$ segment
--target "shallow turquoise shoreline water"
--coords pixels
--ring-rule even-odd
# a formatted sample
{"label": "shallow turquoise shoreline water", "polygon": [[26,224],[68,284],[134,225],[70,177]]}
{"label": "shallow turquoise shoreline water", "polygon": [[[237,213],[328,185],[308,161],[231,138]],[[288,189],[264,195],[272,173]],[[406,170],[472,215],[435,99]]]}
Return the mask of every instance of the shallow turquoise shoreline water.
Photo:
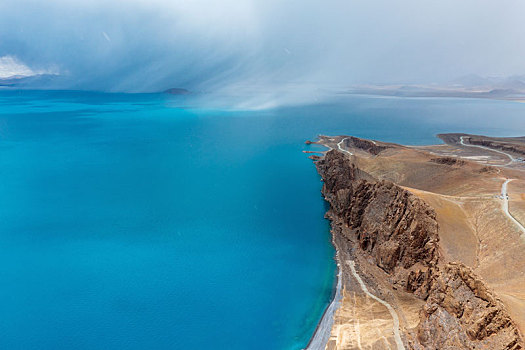
{"label": "shallow turquoise shoreline water", "polygon": [[0,291],[0,343],[3,348],[32,349],[171,349],[194,348],[248,349],[300,349],[306,345],[330,297],[335,271],[328,224],[323,218],[326,207],[320,195],[321,183],[310,160],[300,151],[317,147],[303,145],[318,134],[346,134],[412,144],[435,143],[434,133],[450,131],[516,135],[525,131],[524,107],[520,104],[494,101],[439,99],[393,99],[341,96],[328,103],[260,111],[229,111],[195,107],[191,100],[155,95],[136,95],[71,92],[0,91],[0,243],[4,250],[0,257],[0,275],[4,283]]}

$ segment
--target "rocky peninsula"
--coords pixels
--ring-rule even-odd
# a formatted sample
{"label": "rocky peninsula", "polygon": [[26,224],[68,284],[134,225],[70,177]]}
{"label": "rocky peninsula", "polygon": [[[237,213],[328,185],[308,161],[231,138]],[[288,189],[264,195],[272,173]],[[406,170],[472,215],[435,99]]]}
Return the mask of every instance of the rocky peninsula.
{"label": "rocky peninsula", "polygon": [[331,317],[328,335],[316,337],[327,340],[308,349],[520,349],[524,347],[522,334],[525,330],[525,238],[522,224],[525,218],[525,165],[520,156],[525,143],[523,138],[491,138],[477,135],[457,134],[438,135],[447,144],[421,147],[412,147],[346,136],[321,136],[317,142],[331,149],[320,156],[311,156],[324,183],[322,193],[330,208],[326,215],[330,219],[339,268],[340,297],[322,320]]}

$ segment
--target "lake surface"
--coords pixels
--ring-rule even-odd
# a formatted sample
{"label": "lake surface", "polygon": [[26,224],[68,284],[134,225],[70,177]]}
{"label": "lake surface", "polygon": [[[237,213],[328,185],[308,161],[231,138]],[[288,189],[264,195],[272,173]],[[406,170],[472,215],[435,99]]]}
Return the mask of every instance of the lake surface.
{"label": "lake surface", "polygon": [[224,110],[200,107],[186,98],[152,94],[137,95],[72,92],[0,91],[0,280],[0,347],[10,349],[302,349],[307,343],[330,298],[335,272],[334,251],[330,243],[329,224],[323,217],[326,207],[320,194],[321,182],[312,163],[301,150],[321,149],[303,143],[319,134],[345,134],[411,144],[438,143],[433,134],[441,132],[467,132],[497,135],[525,135],[525,104],[498,101],[449,99],[409,99],[339,96],[326,103],[258,111]]}

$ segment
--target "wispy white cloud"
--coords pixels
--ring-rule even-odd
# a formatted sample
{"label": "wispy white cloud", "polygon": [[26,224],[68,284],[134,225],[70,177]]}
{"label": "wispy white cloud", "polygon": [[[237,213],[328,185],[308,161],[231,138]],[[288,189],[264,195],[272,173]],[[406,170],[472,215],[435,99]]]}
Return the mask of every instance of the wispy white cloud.
{"label": "wispy white cloud", "polygon": [[55,69],[39,69],[35,70],[26,65],[19,60],[15,56],[7,55],[0,57],[0,79],[12,78],[17,77],[26,77],[44,74],[52,74],[57,75],[59,70]]}

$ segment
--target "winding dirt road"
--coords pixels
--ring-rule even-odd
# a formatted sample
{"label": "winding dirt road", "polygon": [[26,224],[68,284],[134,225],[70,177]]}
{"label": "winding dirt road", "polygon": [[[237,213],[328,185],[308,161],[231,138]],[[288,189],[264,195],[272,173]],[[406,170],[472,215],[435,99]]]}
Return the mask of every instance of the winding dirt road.
{"label": "winding dirt road", "polygon": [[507,179],[502,185],[501,194],[503,201],[502,205],[502,209],[506,215],[508,217],[517,225],[523,234],[525,234],[525,227],[518,221],[513,217],[509,211],[509,203],[508,198],[507,187],[508,183],[512,181],[514,179]]}
{"label": "winding dirt road", "polygon": [[502,154],[508,157],[510,160],[509,162],[503,165],[504,166],[510,165],[511,164],[515,162],[516,160],[513,156],[505,152],[495,149],[483,146],[478,145],[468,144],[464,143],[464,136],[461,136],[460,139],[460,144],[467,147],[474,147],[479,148],[490,151]]}
{"label": "winding dirt road", "polygon": [[365,284],[361,278],[358,274],[355,268],[355,262],[351,260],[348,260],[347,263],[349,266],[354,277],[358,282],[361,288],[366,295],[376,301],[380,303],[386,307],[390,313],[392,317],[394,325],[393,326],[393,331],[395,342],[396,342],[397,350],[406,350],[401,339],[399,329],[399,318],[396,311],[394,309],[390,304],[374,295],[369,292]]}
{"label": "winding dirt road", "polygon": [[354,154],[350,152],[351,151],[346,150],[341,147],[343,142],[348,138],[343,138],[337,145],[339,150],[350,155],[351,156]]}
{"label": "winding dirt road", "polygon": [[[508,179],[502,184],[501,195],[503,201],[502,205],[502,209],[506,216],[521,230],[522,234],[525,234],[525,228],[520,222],[515,219],[509,211],[509,203],[507,190],[507,186],[509,182],[513,181],[513,179]],[[517,161],[512,155],[502,151],[487,147],[478,145],[466,144],[464,142],[464,136],[460,136],[460,144],[464,146],[480,148],[486,150],[502,154],[509,158],[509,162],[501,166],[506,166],[511,164]]]}

